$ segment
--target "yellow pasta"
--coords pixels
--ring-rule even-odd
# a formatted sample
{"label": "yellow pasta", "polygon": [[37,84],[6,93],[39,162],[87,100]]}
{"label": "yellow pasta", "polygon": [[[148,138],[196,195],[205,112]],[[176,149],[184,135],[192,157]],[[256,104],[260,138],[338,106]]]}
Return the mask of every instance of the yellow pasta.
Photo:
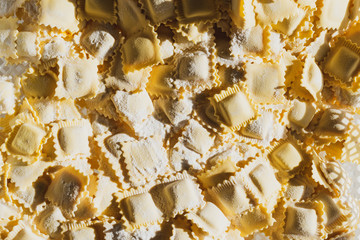
{"label": "yellow pasta", "polygon": [[356,193],[356,177],[360,160],[360,129],[358,124],[360,109],[360,0],[350,0],[84,0],[0,0],[0,239],[98,239],[172,239],[222,239],[343,240],[358,239],[359,203]]}

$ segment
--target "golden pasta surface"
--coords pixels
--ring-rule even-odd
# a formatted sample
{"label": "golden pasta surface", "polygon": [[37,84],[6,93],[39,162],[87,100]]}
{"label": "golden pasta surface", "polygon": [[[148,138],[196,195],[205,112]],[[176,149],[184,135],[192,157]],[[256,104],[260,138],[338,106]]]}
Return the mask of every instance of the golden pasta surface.
{"label": "golden pasta surface", "polygon": [[360,218],[360,200],[351,194],[352,182],[341,164],[349,162],[360,167],[360,0],[64,0],[0,0],[0,56],[9,66],[25,70],[18,74],[0,74],[0,239],[11,240],[63,239],[68,240],[156,239],[183,240],[189,239],[248,240],[260,237],[276,240],[348,240],[360,238],[355,234]]}

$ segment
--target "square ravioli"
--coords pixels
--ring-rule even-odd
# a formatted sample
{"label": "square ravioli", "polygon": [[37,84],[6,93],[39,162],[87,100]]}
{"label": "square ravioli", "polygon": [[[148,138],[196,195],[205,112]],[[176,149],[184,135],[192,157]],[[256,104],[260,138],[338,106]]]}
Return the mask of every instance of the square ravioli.
{"label": "square ravioli", "polygon": [[40,4],[41,6],[40,11],[40,15],[38,21],[42,25],[54,27],[63,30],[69,30],[72,32],[78,31],[78,25],[79,23],[76,17],[76,3],[66,0],[40,0]]}
{"label": "square ravioli", "polygon": [[280,170],[287,171],[291,171],[298,167],[303,159],[302,155],[301,154],[293,144],[289,142],[285,142],[277,147],[275,149],[271,154],[271,160],[273,160],[273,165],[274,165]]}
{"label": "square ravioli", "polygon": [[284,235],[293,235],[301,237],[307,237],[310,239],[317,236],[318,224],[317,215],[316,210],[312,209],[294,206],[289,206],[286,210],[286,215],[284,231]]}
{"label": "square ravioli", "polygon": [[92,134],[92,129],[89,122],[85,120],[73,120],[69,121],[63,121],[56,123],[52,123],[52,133],[56,157],[57,159],[62,161],[76,157],[87,157],[90,155],[89,138]]}
{"label": "square ravioli", "polygon": [[49,201],[55,205],[60,207],[65,213],[70,214],[75,208],[81,195],[86,188],[89,181],[89,177],[85,176],[78,171],[72,167],[66,167],[59,170],[53,174],[53,179],[46,192],[45,196]]}
{"label": "square ravioli", "polygon": [[137,141],[133,141],[125,142],[121,143],[123,154],[124,159],[129,176],[131,182],[136,185],[155,179],[159,174],[164,174],[167,168],[168,161],[165,150],[159,140],[155,138],[148,138]]}
{"label": "square ravioli", "polygon": [[193,53],[182,56],[179,60],[178,67],[177,72],[178,70],[178,77],[181,79],[191,81],[197,81],[201,80],[206,81],[209,77],[210,72],[209,61],[208,57],[205,53],[201,51],[198,51]]}
{"label": "square ravioli", "polygon": [[254,117],[255,117],[255,113],[254,109],[248,99],[246,95],[240,91],[230,94],[216,103],[214,108],[218,110],[220,116],[226,125],[231,128],[236,128],[242,125]]}
{"label": "square ravioli", "polygon": [[267,167],[263,165],[257,165],[249,174],[249,176],[252,182],[256,187],[264,196],[265,198],[271,196],[276,190],[276,188],[279,188],[279,184],[276,179],[274,174]]}
{"label": "square ravioli", "polygon": [[331,50],[329,55],[325,61],[324,70],[337,78],[346,84],[350,82],[355,75],[359,72],[360,56],[359,54],[344,46],[339,46]]}
{"label": "square ravioli", "polygon": [[74,155],[82,153],[85,153],[89,151],[89,147],[88,134],[86,128],[82,127],[74,126],[70,126],[72,127],[64,127],[60,129],[58,133],[59,143],[62,150],[68,155]]}
{"label": "square ravioli", "polygon": [[11,149],[17,153],[18,154],[25,155],[29,156],[32,155],[39,150],[42,141],[46,134],[46,132],[40,127],[34,124],[29,123],[25,123],[20,126],[20,127],[11,143]]}
{"label": "square ravioli", "polygon": [[278,197],[281,191],[282,185],[277,179],[275,174],[275,170],[268,161],[261,157],[255,160],[248,165],[240,171],[239,177],[243,180],[245,188],[252,193],[258,203],[263,205],[265,207],[270,211],[274,208],[277,202]]}
{"label": "square ravioli", "polygon": [[255,103],[265,104],[266,103],[276,103],[282,98],[285,91],[281,88],[285,86],[284,70],[283,72],[280,64],[274,64],[265,63],[261,64],[246,64],[246,84],[248,88],[249,92],[249,97],[251,97]]}
{"label": "square ravioli", "polygon": [[130,196],[122,200],[121,205],[125,216],[127,220],[132,225],[136,227],[155,223],[162,220],[162,212],[158,209],[149,193],[142,193],[136,195]]}
{"label": "square ravioli", "polygon": [[38,53],[37,39],[37,35],[35,32],[31,32],[21,31],[18,35],[16,40],[17,48],[17,55],[20,57],[28,57],[26,58],[36,57]]}
{"label": "square ravioli", "polygon": [[91,30],[87,32],[81,36],[81,43],[84,48],[92,55],[101,61],[102,60],[103,60],[111,54],[111,51],[114,47],[116,41],[113,35],[107,31],[99,29],[97,30]]}
{"label": "square ravioli", "polygon": [[130,126],[135,125],[139,125],[151,115],[154,111],[154,107],[150,98],[150,97],[146,91],[142,91],[134,93],[130,93],[123,91],[117,91],[115,95],[113,95],[112,100],[115,106],[117,111],[124,119]]}
{"label": "square ravioli", "polygon": [[56,95],[61,98],[84,98],[89,97],[95,95],[99,84],[98,67],[97,68],[98,62],[96,59],[76,59],[65,61],[61,70],[60,81],[61,81],[56,90]]}
{"label": "square ravioli", "polygon": [[200,190],[196,184],[189,178],[177,180],[166,185],[163,190],[164,197],[166,201],[166,207],[170,215],[174,216],[183,212],[187,210],[191,210],[199,207],[202,203],[202,196]]}
{"label": "square ravioli", "polygon": [[211,147],[214,143],[214,138],[210,136],[210,133],[201,125],[196,121],[192,120],[191,119],[189,125],[187,125],[183,134],[183,137],[185,146],[194,151],[200,154],[205,154]]}
{"label": "square ravioli", "polygon": [[348,18],[348,12],[347,12],[349,5],[349,0],[338,1],[336,0],[323,0],[322,3],[321,13],[319,17],[319,23],[318,21],[319,26],[320,26],[326,29],[336,29],[340,27],[343,23],[343,21],[347,16]]}
{"label": "square ravioli", "polygon": [[123,61],[123,70],[125,73],[130,72],[154,65],[162,61],[160,51],[160,42],[157,38],[155,34],[149,30],[132,36],[126,40],[121,49],[122,53]]}

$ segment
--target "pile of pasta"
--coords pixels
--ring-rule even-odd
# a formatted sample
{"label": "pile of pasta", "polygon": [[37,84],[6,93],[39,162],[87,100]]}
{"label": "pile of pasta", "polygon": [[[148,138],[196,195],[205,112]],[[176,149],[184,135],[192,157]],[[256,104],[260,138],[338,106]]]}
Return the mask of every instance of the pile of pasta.
{"label": "pile of pasta", "polygon": [[342,166],[343,161],[360,164],[360,110],[360,0],[65,0],[2,0],[0,4],[0,56],[10,66],[25,66],[25,71],[19,75],[0,76],[0,239],[37,239],[173,239],[250,239],[260,233],[271,239],[307,240],[312,239],[343,240],[354,239],[359,217],[359,201],[350,194],[351,183]]}

